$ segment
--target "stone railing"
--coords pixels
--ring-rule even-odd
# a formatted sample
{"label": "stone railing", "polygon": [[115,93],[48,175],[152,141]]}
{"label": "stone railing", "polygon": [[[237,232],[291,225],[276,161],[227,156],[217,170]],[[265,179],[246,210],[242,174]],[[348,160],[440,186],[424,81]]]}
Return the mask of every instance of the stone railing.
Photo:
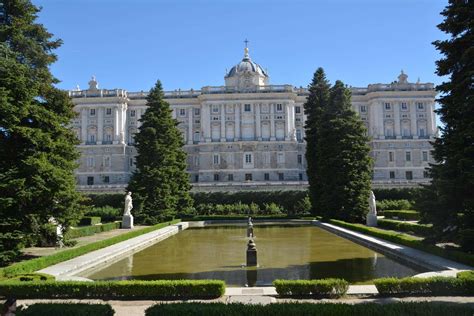
{"label": "stone railing", "polygon": [[68,92],[70,97],[73,98],[81,98],[102,97],[120,97],[125,98],[127,97],[127,93],[125,90],[121,89],[111,89],[109,90],[105,89],[102,89],[98,90],[73,90]]}

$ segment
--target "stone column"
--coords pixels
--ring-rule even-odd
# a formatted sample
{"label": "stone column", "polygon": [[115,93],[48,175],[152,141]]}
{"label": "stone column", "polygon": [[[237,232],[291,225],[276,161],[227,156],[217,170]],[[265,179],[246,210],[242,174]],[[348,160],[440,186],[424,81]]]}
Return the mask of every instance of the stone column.
{"label": "stone column", "polygon": [[208,104],[203,104],[203,110],[201,114],[201,119],[204,124],[203,125],[202,130],[205,143],[206,142],[211,142],[211,129],[210,122],[211,124],[210,117],[210,105]]}
{"label": "stone column", "polygon": [[275,125],[274,108],[274,104],[269,104],[270,108],[270,141],[274,141],[276,140],[275,133]]}
{"label": "stone column", "polygon": [[119,110],[118,106],[119,105],[115,106],[113,110],[114,114],[113,120],[114,124],[114,133],[113,142],[114,144],[118,144],[120,136],[120,132],[119,115]]}
{"label": "stone column", "polygon": [[121,144],[124,144],[125,142],[125,128],[126,112],[127,106],[126,108],[125,104],[119,104],[119,140]]}
{"label": "stone column", "polygon": [[397,103],[397,105],[394,105],[394,136],[397,138],[401,138],[400,121],[400,107]]}
{"label": "stone column", "polygon": [[285,112],[285,141],[289,141],[290,139],[291,129],[291,113],[289,104],[285,104],[285,108],[284,106]]}
{"label": "stone column", "polygon": [[235,130],[234,141],[239,141],[241,137],[240,134],[240,113],[241,115],[240,108],[240,104],[235,104],[234,112],[235,114]]}
{"label": "stone column", "polygon": [[221,123],[220,128],[220,140],[221,142],[225,142],[226,141],[226,137],[225,133],[226,133],[225,126],[226,122],[225,119],[225,104],[221,104],[220,109],[220,119]]}
{"label": "stone column", "polygon": [[410,103],[410,115],[411,131],[411,135],[412,135],[414,139],[418,139],[417,123],[416,110],[416,104],[412,103],[411,105]]}
{"label": "stone column", "polygon": [[257,140],[260,141],[262,140],[261,135],[261,125],[260,108],[260,104],[255,104],[255,125],[256,131],[255,135]]}
{"label": "stone column", "polygon": [[84,144],[86,143],[87,139],[87,134],[88,116],[88,109],[86,108],[81,108],[81,143]]}
{"label": "stone column", "polygon": [[433,110],[434,103],[428,103],[426,106],[426,112],[427,124],[427,128],[426,135],[430,137],[433,137],[435,133],[436,129],[436,128],[433,123],[434,123],[434,108]]}
{"label": "stone column", "polygon": [[103,120],[104,108],[100,107],[99,109],[98,107],[98,115],[97,124],[98,128],[97,135],[97,144],[102,144],[103,138]]}
{"label": "stone column", "polygon": [[188,138],[187,143],[189,144],[193,144],[193,107],[191,107],[189,108],[188,119]]}

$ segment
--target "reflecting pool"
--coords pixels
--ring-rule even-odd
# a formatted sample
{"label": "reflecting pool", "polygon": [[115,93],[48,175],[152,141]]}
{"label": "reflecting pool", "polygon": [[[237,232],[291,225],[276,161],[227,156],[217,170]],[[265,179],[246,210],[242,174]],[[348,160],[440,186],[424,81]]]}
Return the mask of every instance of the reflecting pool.
{"label": "reflecting pool", "polygon": [[405,265],[372,250],[313,226],[266,226],[257,224],[254,228],[256,236],[254,240],[258,251],[258,268],[245,268],[247,239],[245,226],[216,226],[188,229],[103,268],[81,275],[94,280],[131,279],[153,280],[158,279],[221,279],[231,286],[269,286],[274,279],[315,279],[332,277],[343,278],[350,282],[361,282],[380,277],[391,276],[403,277],[426,271]]}

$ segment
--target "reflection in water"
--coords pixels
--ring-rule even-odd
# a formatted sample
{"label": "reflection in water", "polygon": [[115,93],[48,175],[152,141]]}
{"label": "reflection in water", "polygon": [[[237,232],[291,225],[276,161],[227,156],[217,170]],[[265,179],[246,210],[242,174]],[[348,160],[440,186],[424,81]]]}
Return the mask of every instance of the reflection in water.
{"label": "reflection in water", "polygon": [[310,226],[265,226],[255,225],[256,240],[259,246],[259,266],[255,268],[245,268],[246,254],[246,227],[235,227],[221,226],[186,230],[100,270],[83,276],[93,279],[223,279],[228,285],[241,286],[245,285],[252,286],[270,285],[274,279],[315,279],[333,277],[343,278],[351,282],[360,282],[383,276],[406,276],[423,272],[404,265],[362,246],[318,228]]}

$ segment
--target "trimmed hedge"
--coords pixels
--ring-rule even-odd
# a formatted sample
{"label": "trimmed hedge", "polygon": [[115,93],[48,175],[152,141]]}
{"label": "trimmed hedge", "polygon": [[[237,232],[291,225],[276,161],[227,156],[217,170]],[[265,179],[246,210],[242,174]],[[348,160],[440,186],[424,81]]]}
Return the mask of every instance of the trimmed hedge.
{"label": "trimmed hedge", "polygon": [[59,316],[94,316],[98,315],[105,316],[112,316],[116,313],[109,304],[96,304],[74,303],[37,303],[27,307],[26,309],[20,309],[16,311],[16,316],[52,316],[50,315]]}
{"label": "trimmed hedge", "polygon": [[418,195],[420,191],[420,188],[401,188],[383,189],[379,188],[381,189],[373,189],[374,194],[376,198],[376,200],[406,200],[411,201],[415,200]]}
{"label": "trimmed hedge", "polygon": [[420,295],[437,296],[444,295],[448,296],[463,295],[474,296],[474,279],[466,278],[442,277],[421,278],[411,277],[405,278],[385,278],[375,279],[374,283],[380,295],[389,296],[403,296]]}
{"label": "trimmed hedge", "polygon": [[[221,220],[247,220],[249,216],[245,215],[229,215],[225,216],[217,215],[211,215],[209,216],[203,216],[183,217],[182,220],[185,221],[200,221]],[[268,216],[262,215],[258,215],[256,216],[252,215],[252,220],[281,220],[294,219],[298,219],[301,217],[299,216],[293,216],[283,215],[279,216],[269,215]]]}
{"label": "trimmed hedge", "polygon": [[11,277],[20,274],[30,273],[44,268],[51,265],[71,259],[92,251],[97,250],[140,235],[180,222],[180,220],[173,220],[173,221],[161,223],[150,227],[130,232],[104,240],[89,244],[80,247],[62,251],[54,254],[17,263],[4,268],[0,269],[0,279],[2,276]]}
{"label": "trimmed hedge", "polygon": [[404,200],[378,200],[376,201],[376,205],[377,211],[394,210],[403,210],[410,209],[412,208],[412,204],[407,200],[402,199]]}
{"label": "trimmed hedge", "polygon": [[28,282],[10,281],[0,282],[0,295],[4,297],[14,297],[18,299],[51,299],[55,298],[82,299],[98,298],[103,299],[131,298],[150,299],[173,299],[196,298],[206,299],[217,298],[223,295],[225,291],[225,282],[220,280],[166,280],[144,281],[130,280],[132,281],[97,281],[93,282],[77,281],[64,281]]}
{"label": "trimmed hedge", "polygon": [[67,239],[72,239],[80,237],[88,236],[93,235],[97,233],[104,232],[116,229],[119,229],[121,226],[121,222],[111,222],[113,223],[109,223],[98,225],[90,226],[86,226],[74,228],[70,228],[65,234],[64,237]]}
{"label": "trimmed hedge", "polygon": [[420,224],[410,223],[401,221],[386,219],[379,219],[377,223],[379,227],[387,229],[410,233],[415,235],[424,236],[428,236],[432,234],[433,230],[432,225]]}
{"label": "trimmed hedge", "polygon": [[102,222],[113,222],[121,219],[123,212],[121,209],[108,206],[103,206],[105,207],[95,207],[87,211],[86,210],[85,216],[95,216],[100,217]]}
{"label": "trimmed hedge", "polygon": [[159,304],[149,307],[145,312],[146,316],[159,316],[163,315],[172,316],[190,316],[195,315],[218,316],[224,315],[229,316],[238,316],[242,315],[255,316],[277,316],[300,315],[316,315],[320,316],[327,315],[376,316],[397,316],[406,315],[429,316],[444,316],[448,315],[465,316],[472,316],[473,310],[470,306],[446,303],[430,302],[412,303],[397,303],[377,304],[373,303],[355,304],[331,303],[276,303],[267,305],[234,303],[181,303]]}
{"label": "trimmed hedge", "polygon": [[347,291],[349,286],[348,282],[342,279],[328,278],[329,279],[309,280],[277,280],[273,281],[273,285],[274,285],[278,294],[282,296],[321,296],[340,297],[344,295]]}
{"label": "trimmed hedge", "polygon": [[329,223],[352,230],[358,231],[363,233],[410,247],[458,262],[473,266],[474,264],[474,255],[455,250],[449,250],[438,247],[434,245],[426,244],[421,240],[415,237],[401,233],[398,233],[372,227],[368,227],[361,224],[353,224],[338,220],[329,220]]}
{"label": "trimmed hedge", "polygon": [[471,271],[465,271],[457,273],[457,278],[461,278],[465,279],[465,278],[469,279],[473,279],[474,281],[474,270],[469,270]]}
{"label": "trimmed hedge", "polygon": [[79,226],[87,226],[99,224],[101,223],[101,219],[100,217],[92,216],[87,216],[80,219]]}
{"label": "trimmed hedge", "polygon": [[51,275],[44,273],[29,273],[25,274],[21,274],[17,275],[12,278],[8,279],[5,280],[7,281],[11,281],[32,282],[37,282],[54,281],[55,277]]}
{"label": "trimmed hedge", "polygon": [[419,212],[411,210],[387,210],[383,212],[383,215],[388,218],[395,218],[395,217],[401,220],[420,220],[421,216]]}
{"label": "trimmed hedge", "polygon": [[99,193],[95,194],[86,194],[87,199],[85,202],[86,205],[97,207],[104,207],[108,206],[113,208],[122,209],[124,208],[125,193]]}

